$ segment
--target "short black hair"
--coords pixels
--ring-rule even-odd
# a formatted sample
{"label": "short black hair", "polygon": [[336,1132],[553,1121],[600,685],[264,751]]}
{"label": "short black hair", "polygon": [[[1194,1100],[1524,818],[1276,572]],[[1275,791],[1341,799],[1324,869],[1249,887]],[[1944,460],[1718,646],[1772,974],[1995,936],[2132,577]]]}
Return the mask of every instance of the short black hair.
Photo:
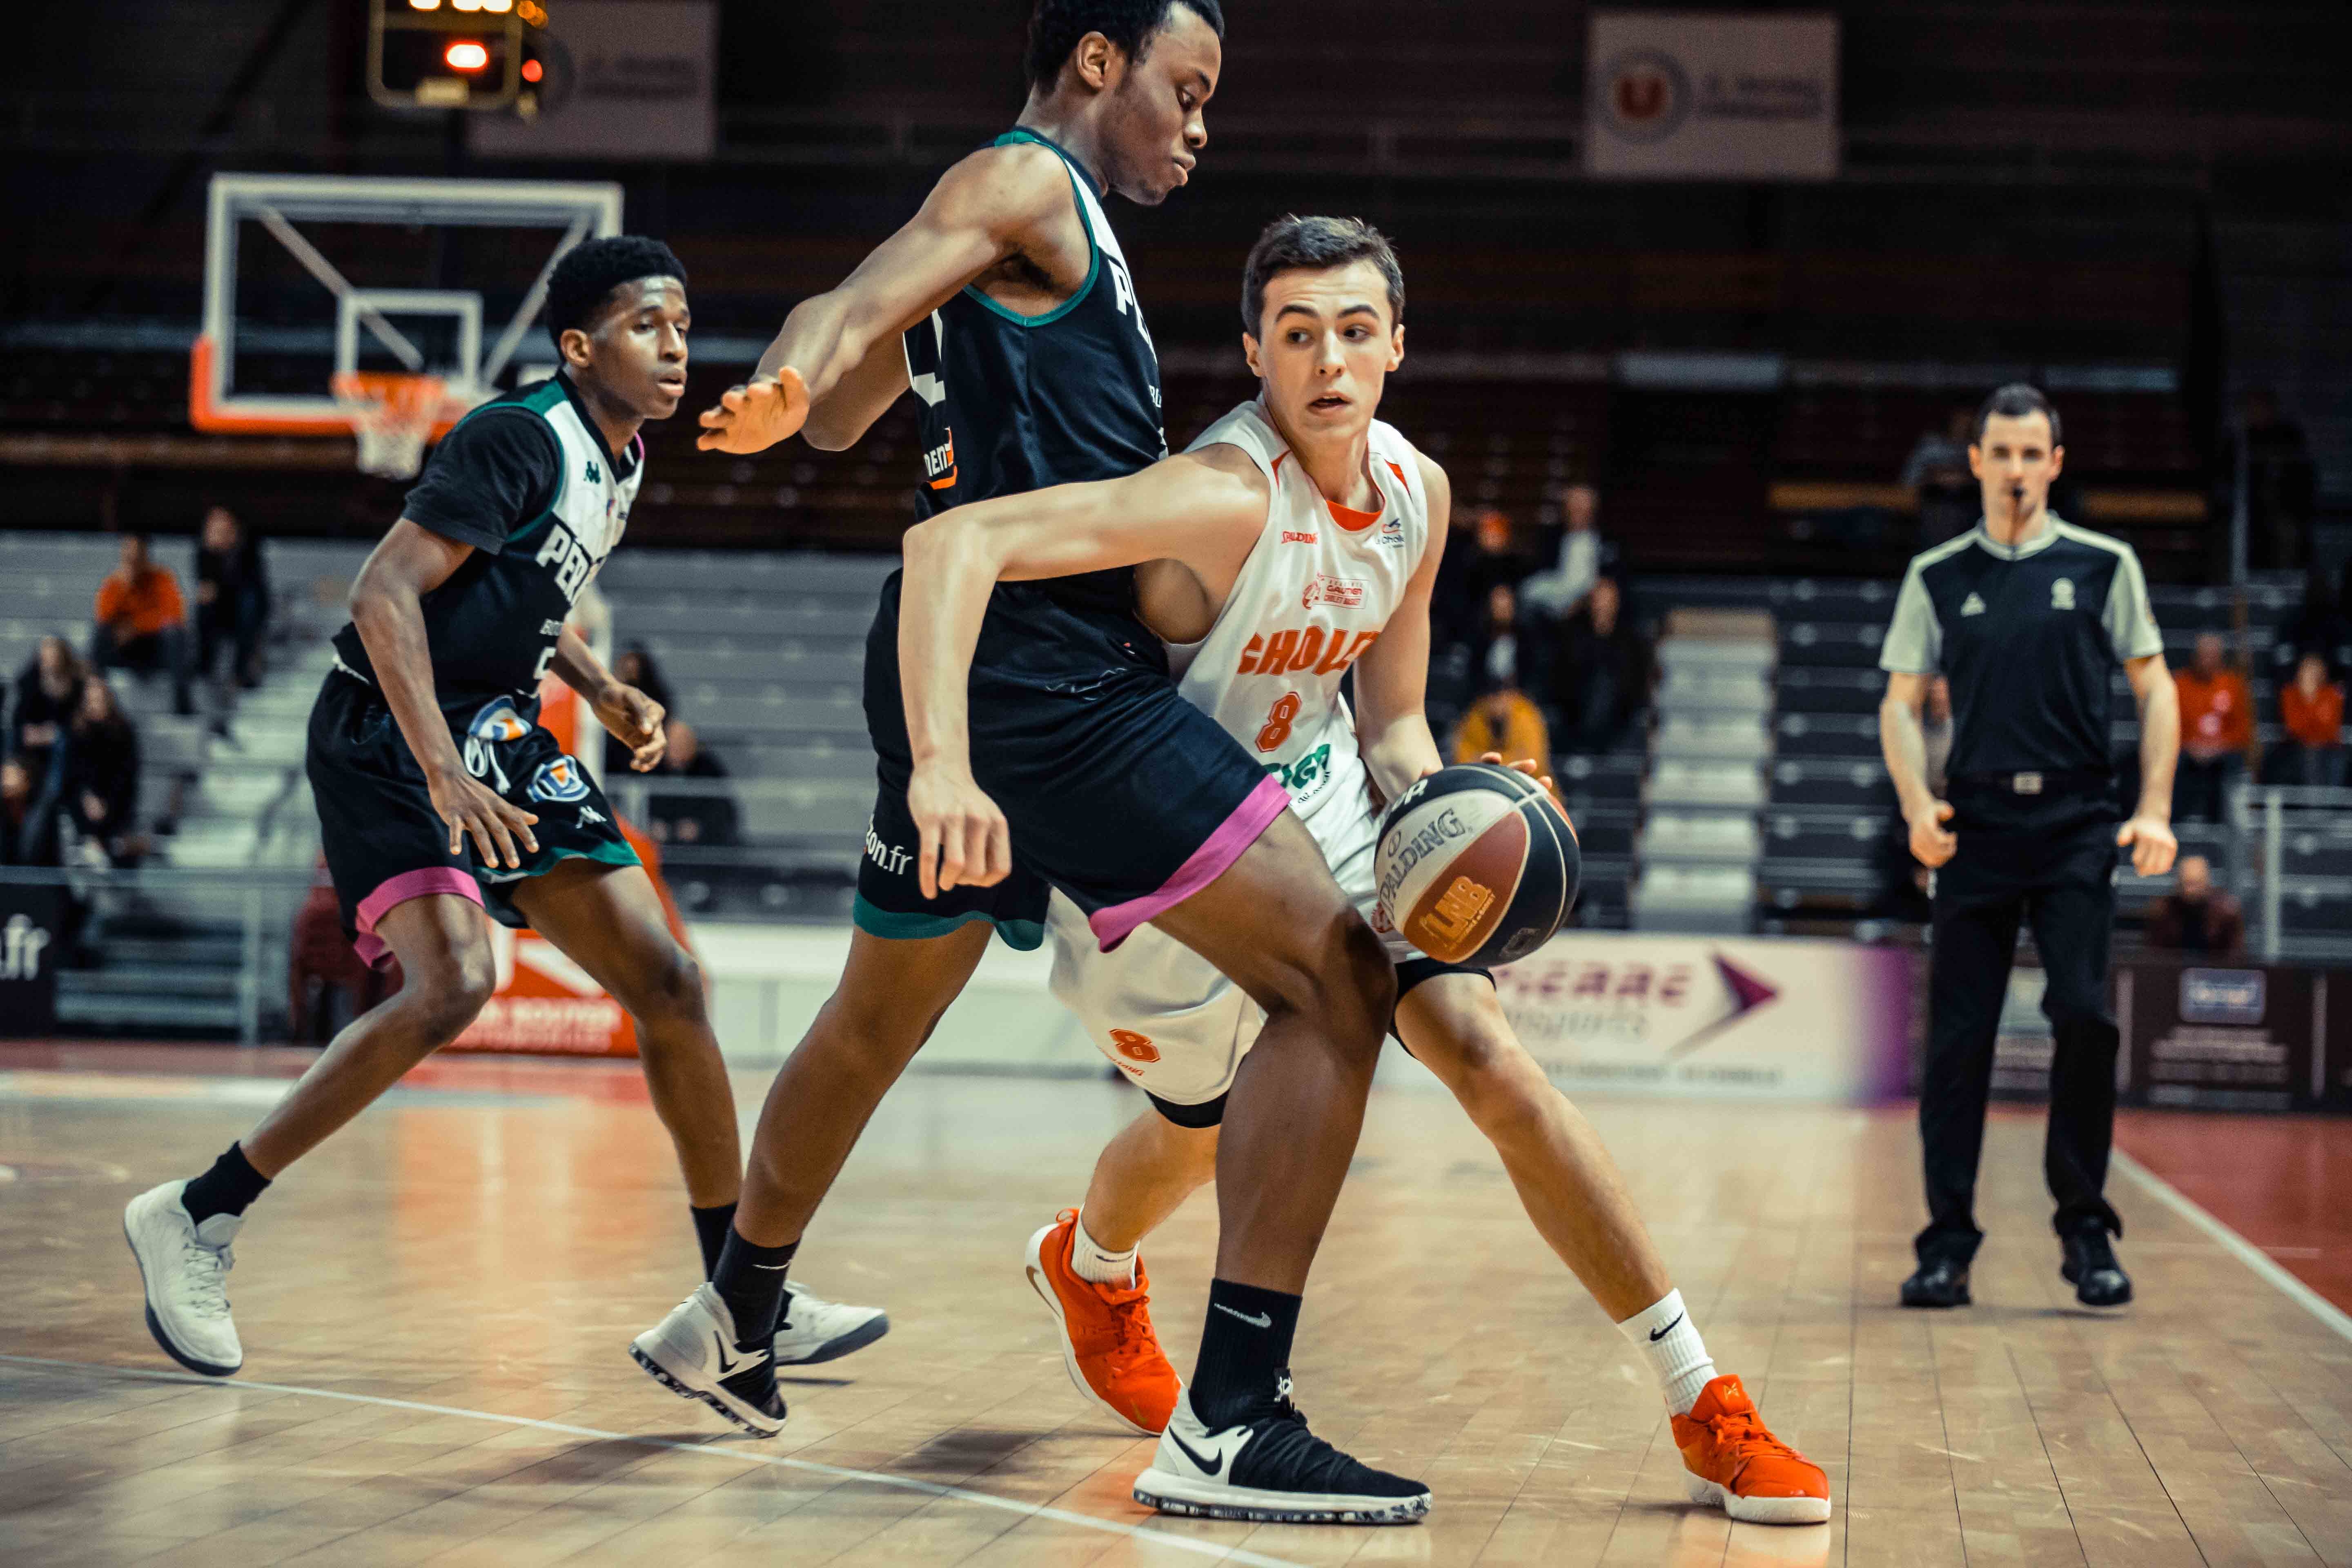
{"label": "short black hair", "polygon": [[2049,424],[2053,448],[2063,445],[2059,415],[2045,395],[2031,384],[2018,382],[2004,384],[1992,391],[1978,408],[1974,426],[1975,440],[1980,444],[1989,420],[1991,416],[2023,417],[2038,412],[2045,416]]}
{"label": "short black hair", "polygon": [[1255,337],[1260,331],[1266,286],[1273,277],[1284,271],[1329,269],[1369,259],[1383,276],[1393,322],[1402,321],[1406,294],[1401,267],[1388,238],[1363,219],[1286,215],[1267,226],[1252,247],[1245,265],[1242,307],[1244,331]]}
{"label": "short black hair", "polygon": [[1152,38],[1167,25],[1170,13],[1180,3],[1201,17],[1221,40],[1224,35],[1224,21],[1219,0],[1037,0],[1029,21],[1024,63],[1025,79],[1032,89],[1050,89],[1063,67],[1085,35],[1098,32],[1137,63],[1148,53]]}
{"label": "short black hair", "polygon": [[563,255],[550,276],[543,319],[549,334],[561,353],[562,332],[574,329],[590,331],[611,296],[619,287],[649,277],[673,277],[685,283],[687,271],[667,244],[646,237],[625,235],[587,239]]}

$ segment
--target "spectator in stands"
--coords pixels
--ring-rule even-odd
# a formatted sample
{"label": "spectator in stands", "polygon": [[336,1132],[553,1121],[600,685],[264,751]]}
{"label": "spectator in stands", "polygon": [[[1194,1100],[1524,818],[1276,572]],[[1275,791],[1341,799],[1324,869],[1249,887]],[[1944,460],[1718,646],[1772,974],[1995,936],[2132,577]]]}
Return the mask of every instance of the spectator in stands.
{"label": "spectator in stands", "polygon": [[2191,666],[2175,674],[2180,717],[2181,743],[2175,780],[2173,819],[2221,822],[2228,786],[2242,770],[2245,752],[2252,738],[2252,699],[2243,675],[2224,666],[2224,641],[2217,632],[2204,632],[2197,637]]}
{"label": "spectator in stands", "polygon": [[1432,615],[1437,641],[1444,644],[1475,644],[1484,638],[1492,588],[1500,585],[1516,590],[1531,564],[1518,550],[1513,523],[1504,512],[1489,508],[1476,514],[1467,549],[1447,549],[1433,593]]}
{"label": "spectator in stands", "polygon": [[2326,660],[2316,651],[2304,654],[2296,666],[2294,680],[2279,691],[2280,716],[2287,735],[2273,748],[2265,763],[2263,782],[2285,785],[2342,785],[2346,781],[2346,755],[2342,742],[2345,696],[2343,687],[2330,679]]}
{"label": "spectator in stands", "polygon": [[1612,564],[1613,551],[1603,541],[1597,528],[1598,491],[1590,483],[1577,482],[1566,486],[1559,494],[1563,530],[1556,565],[1526,578],[1518,589],[1521,604],[1534,615],[1561,621],[1581,605],[1601,572]]}
{"label": "spectator in stands", "polygon": [[2153,904],[2146,921],[2145,941],[2149,948],[2196,952],[2232,958],[2242,955],[2244,944],[2244,922],[2237,899],[2212,887],[2210,862],[2202,855],[2187,855],[2178,862],[2178,890]]}
{"label": "spectator in stands", "polygon": [[[651,655],[642,643],[632,642],[618,652],[611,667],[615,679],[642,691],[663,707],[666,712],[674,712],[676,706],[672,692]],[[604,742],[604,764],[608,773],[626,770],[633,755],[628,745],[608,733]]]}
{"label": "spectator in stands", "polygon": [[[739,840],[738,809],[732,798],[714,785],[693,794],[650,794],[646,806],[650,837],[665,844],[707,847],[732,845]],[[693,727],[682,720],[672,718],[666,722],[667,752],[655,773],[716,781],[729,776],[716,755],[702,746]]]}
{"label": "spectator in stands", "polygon": [[125,668],[142,674],[159,671],[168,674],[173,683],[175,713],[192,715],[191,665],[184,604],[176,574],[151,559],[147,536],[132,534],[123,537],[121,566],[102,582],[96,597],[91,661],[100,671]]}
{"label": "spectator in stands", "polygon": [[2248,389],[2241,399],[2237,429],[2224,447],[2221,473],[2234,500],[2242,452],[2250,565],[2276,569],[2299,569],[2308,558],[2315,487],[2315,470],[2304,429],[2282,412],[2274,393],[2265,386]]}
{"label": "spectator in stands", "polygon": [[137,731],[121,710],[110,684],[95,675],[84,683],[81,704],[66,733],[64,808],[86,841],[99,845],[115,868],[136,866],[149,847],[136,823],[141,763]]}
{"label": "spectator in stands", "polygon": [[1549,770],[1550,755],[1548,724],[1535,701],[1528,695],[1528,671],[1538,643],[1521,633],[1516,595],[1507,584],[1496,583],[1489,588],[1473,659],[1475,697],[1455,732],[1454,750],[1456,762],[1472,762],[1490,752],[1510,760],[1536,759]]}
{"label": "spectator in stands", "polygon": [[22,761],[37,789],[48,775],[58,745],[79,705],[88,669],[65,638],[52,636],[42,638],[36,654],[16,678],[5,754]]}
{"label": "spectator in stands", "polygon": [[1585,601],[1560,626],[1552,691],[1561,720],[1563,750],[1584,753],[1605,752],[1620,739],[1633,716],[1646,705],[1650,687],[1651,652],[1648,642],[1625,609],[1617,579],[1604,574],[1596,579]]}
{"label": "spectator in stands", "polygon": [[1919,546],[1923,550],[1958,536],[1973,527],[1979,509],[1979,486],[1969,467],[1968,450],[1975,437],[1975,411],[1963,407],[1953,410],[1943,431],[1924,432],[1907,457],[1898,479],[1901,486],[1914,494],[1917,507]]}
{"label": "spectator in stands", "polygon": [[2340,676],[2352,670],[2352,616],[2347,616],[2342,587],[2352,586],[2352,561],[2347,561],[2341,584],[2329,576],[2323,563],[2314,560],[2307,568],[2301,602],[2274,629],[2271,652],[2273,679],[2282,688],[2292,680],[2304,653],[2315,653],[2326,660],[2331,673]]}
{"label": "spectator in stands", "polygon": [[219,656],[225,647],[232,651],[232,663],[226,679],[248,690],[260,681],[260,649],[268,617],[269,584],[259,541],[247,533],[236,517],[225,506],[215,505],[205,513],[196,561],[196,669],[206,680],[216,679]]}
{"label": "spectator in stands", "polygon": [[54,811],[42,808],[40,783],[20,758],[11,756],[0,762],[0,866],[53,866],[58,864]]}

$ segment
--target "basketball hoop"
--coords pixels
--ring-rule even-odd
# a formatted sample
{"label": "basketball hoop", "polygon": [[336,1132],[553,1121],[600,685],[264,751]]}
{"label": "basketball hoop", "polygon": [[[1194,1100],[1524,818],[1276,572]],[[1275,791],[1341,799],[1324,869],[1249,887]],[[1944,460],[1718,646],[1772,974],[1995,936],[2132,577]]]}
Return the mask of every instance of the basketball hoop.
{"label": "basketball hoop", "polygon": [[442,377],[404,372],[356,371],[336,374],[332,383],[337,403],[347,417],[357,443],[357,467],[363,472],[389,479],[413,478],[422,466],[425,447],[445,417],[449,401],[447,384]]}

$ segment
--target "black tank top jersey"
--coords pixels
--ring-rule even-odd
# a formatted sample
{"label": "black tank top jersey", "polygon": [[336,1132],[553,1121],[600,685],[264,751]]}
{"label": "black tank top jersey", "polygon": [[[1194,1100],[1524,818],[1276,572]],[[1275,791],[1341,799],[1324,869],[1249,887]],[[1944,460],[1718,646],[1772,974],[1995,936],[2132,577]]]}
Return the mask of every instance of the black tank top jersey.
{"label": "black tank top jersey", "polygon": [[[641,444],[635,440],[616,462],[561,374],[488,402],[467,416],[443,442],[404,507],[404,516],[432,531],[475,548],[446,582],[420,598],[436,699],[454,725],[465,726],[488,700],[505,699],[527,719],[536,717],[539,682],[548,671],[563,622],[624,531],[643,473]],[[347,623],[332,639],[339,664],[373,686],[376,676],[355,626]]]}
{"label": "black tank top jersey", "polygon": [[[1042,315],[1021,316],[969,286],[905,334],[905,354],[919,410],[925,470],[918,495],[923,517],[971,500],[1131,474],[1166,457],[1158,360],[1122,253],[1103,216],[1090,174],[1065,150],[1031,131],[1015,129],[992,145],[1034,142],[1063,159],[1090,246],[1087,279],[1071,299]],[[992,608],[1015,614],[1033,595],[1072,607],[1133,613],[1134,573],[1125,568],[1079,576],[998,586]]]}

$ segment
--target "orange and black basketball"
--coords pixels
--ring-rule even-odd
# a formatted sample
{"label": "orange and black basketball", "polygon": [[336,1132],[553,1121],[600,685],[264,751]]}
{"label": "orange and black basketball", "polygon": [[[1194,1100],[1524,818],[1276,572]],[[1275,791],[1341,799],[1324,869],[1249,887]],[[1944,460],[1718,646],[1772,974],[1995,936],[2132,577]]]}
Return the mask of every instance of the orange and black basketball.
{"label": "orange and black basketball", "polygon": [[1528,775],[1495,764],[1473,763],[1448,767],[1413,784],[1385,815],[1378,849],[1377,872],[1381,909],[1401,935],[1432,957],[1446,962],[1486,965],[1510,963],[1535,952],[1564,923],[1578,892],[1582,861],[1574,828],[1547,791]]}

